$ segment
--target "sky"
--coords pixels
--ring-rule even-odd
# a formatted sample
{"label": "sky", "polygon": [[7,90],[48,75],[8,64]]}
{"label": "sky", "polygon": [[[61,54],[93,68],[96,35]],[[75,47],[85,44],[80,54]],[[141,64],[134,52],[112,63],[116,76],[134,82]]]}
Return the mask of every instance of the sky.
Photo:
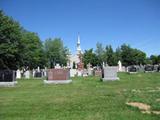
{"label": "sky", "polygon": [[131,47],[139,49],[145,52],[149,57],[151,54],[160,55],[160,0],[0,0],[0,9],[3,10],[6,15],[13,17],[13,19],[17,21],[26,29],[32,32],[36,32],[39,36],[42,41],[44,41],[48,38],[54,38],[58,37],[62,39],[64,43],[64,45],[68,47],[72,53],[76,53],[76,45],[78,33],[79,33],[81,40],[81,47],[83,51],[91,48],[96,49],[96,42],[102,43],[104,47],[111,44],[114,50],[119,46],[120,46],[124,43],[129,44]]}

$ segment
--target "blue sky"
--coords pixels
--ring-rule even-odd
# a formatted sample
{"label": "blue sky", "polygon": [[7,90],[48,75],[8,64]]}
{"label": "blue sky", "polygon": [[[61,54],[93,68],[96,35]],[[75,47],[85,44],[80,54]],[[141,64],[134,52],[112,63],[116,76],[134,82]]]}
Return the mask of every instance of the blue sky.
{"label": "blue sky", "polygon": [[133,47],[141,50],[147,53],[148,57],[152,54],[160,54],[160,0],[0,0],[0,7],[7,15],[11,16],[16,20],[26,29],[30,31],[38,33],[38,34],[42,41],[50,37],[54,38],[58,37],[62,38],[65,45],[70,49],[72,53],[75,53],[78,32],[80,33],[81,41],[81,47],[83,50],[91,48],[96,48],[96,43],[99,42],[105,46],[111,44],[114,49],[124,43],[129,44]]}

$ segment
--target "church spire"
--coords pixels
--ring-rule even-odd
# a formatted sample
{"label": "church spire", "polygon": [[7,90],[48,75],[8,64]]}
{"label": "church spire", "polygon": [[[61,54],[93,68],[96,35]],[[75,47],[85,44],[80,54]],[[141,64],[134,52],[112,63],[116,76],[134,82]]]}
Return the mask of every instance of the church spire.
{"label": "church spire", "polygon": [[81,53],[80,40],[80,35],[78,33],[77,45],[77,54],[80,54]]}

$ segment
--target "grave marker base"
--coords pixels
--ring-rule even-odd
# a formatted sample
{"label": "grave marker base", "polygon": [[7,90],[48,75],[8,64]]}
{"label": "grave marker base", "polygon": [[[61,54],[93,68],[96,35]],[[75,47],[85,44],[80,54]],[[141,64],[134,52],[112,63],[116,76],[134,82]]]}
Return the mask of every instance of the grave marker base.
{"label": "grave marker base", "polygon": [[44,83],[47,84],[67,84],[72,82],[72,80],[44,80]]}

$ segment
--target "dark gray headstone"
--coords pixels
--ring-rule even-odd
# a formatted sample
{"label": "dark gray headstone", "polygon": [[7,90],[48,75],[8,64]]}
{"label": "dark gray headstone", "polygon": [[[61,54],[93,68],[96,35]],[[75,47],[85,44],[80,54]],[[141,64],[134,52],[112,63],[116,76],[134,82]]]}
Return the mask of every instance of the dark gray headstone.
{"label": "dark gray headstone", "polygon": [[146,65],[144,69],[145,69],[145,72],[153,72],[154,68],[154,66],[152,65]]}
{"label": "dark gray headstone", "polygon": [[136,66],[132,65],[134,66],[129,66],[128,68],[128,72],[131,73],[137,73],[137,71],[138,71]]}
{"label": "dark gray headstone", "polygon": [[0,86],[6,86],[4,87],[8,86],[6,87],[10,86],[13,86],[17,83],[16,78],[16,71],[8,70],[0,70]]}
{"label": "dark gray headstone", "polygon": [[35,72],[35,76],[33,77],[42,77],[42,72]]}
{"label": "dark gray headstone", "polygon": [[16,80],[16,72],[11,70],[1,70],[0,73],[0,82],[11,82]]}

